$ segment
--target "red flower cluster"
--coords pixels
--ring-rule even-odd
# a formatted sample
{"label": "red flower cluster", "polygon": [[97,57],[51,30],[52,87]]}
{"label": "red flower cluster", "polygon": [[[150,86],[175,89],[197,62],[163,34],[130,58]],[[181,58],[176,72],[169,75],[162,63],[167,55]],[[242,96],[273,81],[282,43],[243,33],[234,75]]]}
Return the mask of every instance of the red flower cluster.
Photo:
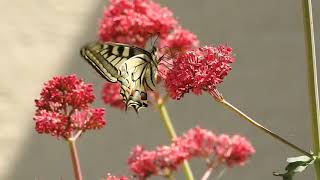
{"label": "red flower cluster", "polygon": [[173,67],[169,71],[165,80],[165,84],[170,96],[174,99],[178,99],[182,98],[184,94],[192,90],[193,93],[197,94],[201,94],[202,90],[209,91],[209,92],[214,91],[217,85],[222,82],[224,77],[230,72],[231,68],[230,64],[234,62],[234,58],[232,55],[232,49],[229,47],[220,45],[215,47],[205,47],[194,50],[189,51],[184,54],[180,55],[173,63]]}
{"label": "red flower cluster", "polygon": [[176,29],[170,34],[166,37],[160,40],[160,48],[163,49],[167,50],[166,53],[170,54],[171,57],[175,57],[177,54],[181,54],[188,50],[199,47],[199,42],[196,35],[189,31],[180,27]]}
{"label": "red flower cluster", "polygon": [[157,175],[166,176],[177,169],[178,165],[182,163],[186,157],[187,154],[179,149],[179,147],[171,146],[162,146],[153,151],[148,151],[144,149],[144,148],[140,146],[136,146],[132,151],[129,157],[128,162],[130,170],[132,171],[137,178],[142,180],[152,175]]}
{"label": "red flower cluster", "polygon": [[227,166],[231,167],[235,165],[244,165],[248,157],[254,153],[255,153],[255,149],[252,146],[245,138],[238,135],[233,135],[235,136],[230,137],[227,135],[223,134],[218,137],[215,144],[214,148],[216,157],[221,161],[226,163],[228,165]]}
{"label": "red flower cluster", "polygon": [[69,138],[72,134],[73,131],[81,130],[84,131],[92,129],[101,129],[106,123],[103,117],[104,115],[104,109],[100,108],[90,108],[89,106],[94,100],[93,89],[91,84],[86,84],[81,80],[77,79],[76,75],[70,75],[68,76],[57,76],[45,83],[40,95],[40,98],[35,100],[35,104],[37,108],[33,119],[35,120],[35,128],[38,133],[46,133],[58,137]]}
{"label": "red flower cluster", "polygon": [[104,103],[108,104],[113,107],[118,108],[122,110],[125,108],[125,103],[123,102],[123,98],[120,94],[120,84],[116,83],[111,83],[107,82],[103,85],[102,92],[102,98],[104,102]]}
{"label": "red flower cluster", "polygon": [[105,180],[129,180],[129,178],[125,176],[119,176],[121,177],[114,176],[110,174],[108,174]]}
{"label": "red flower cluster", "polygon": [[189,50],[193,49],[194,48],[198,48],[199,44],[199,42],[195,34],[194,34],[187,30],[180,27],[180,28],[175,29],[170,35],[160,41],[160,48],[159,57],[164,56],[164,57],[158,66],[158,76],[162,79],[166,79],[166,76],[170,66],[175,60],[175,58]]}
{"label": "red flower cluster", "polygon": [[236,165],[243,165],[255,151],[251,144],[243,137],[236,135],[231,138],[229,136],[225,135],[216,136],[215,134],[208,130],[197,127],[192,129],[180,137],[176,138],[170,146],[162,146],[153,151],[148,151],[140,146],[136,146],[131,153],[128,160],[129,167],[135,176],[142,180],[143,180],[152,175],[158,175],[165,176],[176,170],[183,161],[196,157],[202,157],[207,160],[214,159],[220,163],[224,163],[229,167]]}
{"label": "red flower cluster", "polygon": [[213,147],[216,142],[217,139],[215,134],[208,130],[197,127],[192,129],[191,129],[186,133],[180,137],[177,137],[173,142],[175,145],[181,147],[183,151],[187,152],[188,153],[188,157],[190,158],[194,156],[198,157],[201,156],[205,158],[208,158],[214,151]]}
{"label": "red flower cluster", "polygon": [[197,127],[192,129],[191,129],[181,137],[176,138],[174,141],[174,145],[181,147],[182,150],[188,153],[188,158],[195,157],[203,157],[207,160],[211,156],[215,157],[218,161],[222,163],[226,163],[227,166],[231,167],[235,165],[244,165],[247,160],[255,151],[251,144],[243,137],[239,135],[235,135],[231,138],[227,135],[223,134],[217,137],[215,134],[208,130]]}
{"label": "red flower cluster", "polygon": [[132,44],[143,48],[147,40],[154,35],[158,35],[162,38],[167,36],[174,27],[176,26],[177,22],[173,17],[172,12],[167,8],[162,7],[156,3],[155,3],[150,0],[109,0],[109,6],[105,9],[103,17],[101,21],[98,34],[101,41],[109,41]]}

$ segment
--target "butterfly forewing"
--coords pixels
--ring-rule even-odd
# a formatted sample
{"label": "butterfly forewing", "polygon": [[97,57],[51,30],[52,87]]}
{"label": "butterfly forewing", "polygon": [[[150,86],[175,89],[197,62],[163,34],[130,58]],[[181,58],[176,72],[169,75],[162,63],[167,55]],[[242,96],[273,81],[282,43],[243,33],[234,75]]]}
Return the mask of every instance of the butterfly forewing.
{"label": "butterfly forewing", "polygon": [[99,43],[93,43],[85,46],[81,49],[81,54],[97,71],[103,77],[110,82],[117,82],[117,80],[119,77],[119,72],[117,68],[110,62],[109,62],[101,52],[104,51],[104,45]]}

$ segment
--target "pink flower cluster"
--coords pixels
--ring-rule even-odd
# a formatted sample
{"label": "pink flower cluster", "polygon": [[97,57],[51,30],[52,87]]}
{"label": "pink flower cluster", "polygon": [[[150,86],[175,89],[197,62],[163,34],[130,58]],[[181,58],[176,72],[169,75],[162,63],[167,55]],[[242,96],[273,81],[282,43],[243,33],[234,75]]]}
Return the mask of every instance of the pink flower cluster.
{"label": "pink flower cluster", "polygon": [[159,45],[162,51],[163,51],[164,48],[165,51],[160,54],[162,54],[166,53],[170,55],[170,57],[174,58],[177,54],[181,54],[188,50],[199,47],[199,42],[196,35],[189,31],[180,27],[178,28],[177,28],[170,34],[161,40]]}
{"label": "pink flower cluster", "polygon": [[110,174],[109,173],[105,179],[106,180],[129,180],[129,178],[125,176],[122,176],[118,177]]}
{"label": "pink flower cluster", "polygon": [[111,107],[118,108],[122,110],[125,108],[125,103],[123,102],[123,98],[120,94],[120,84],[116,83],[113,83],[107,82],[103,85],[102,92],[102,98],[105,104],[109,104]]}
{"label": "pink flower cluster", "polygon": [[168,72],[165,80],[165,84],[168,92],[170,96],[174,99],[179,99],[183,97],[186,92],[187,94],[190,90],[197,95],[202,93],[202,90],[209,91],[214,91],[217,85],[222,82],[224,77],[231,71],[231,63],[233,63],[235,59],[232,55],[232,49],[229,47],[221,45],[213,47],[204,47],[189,51],[183,54],[176,58],[171,69]]}
{"label": "pink flower cluster", "polygon": [[195,157],[202,157],[208,160],[213,160],[217,161],[221,164],[225,164],[229,167],[236,165],[244,165],[248,159],[255,151],[251,144],[243,137],[236,135],[230,137],[227,135],[222,135],[218,136],[208,130],[197,127],[190,130],[182,136],[175,139],[170,146],[161,146],[152,151],[149,151],[140,146],[136,146],[132,151],[128,159],[128,164],[130,169],[136,177],[142,180],[152,175],[157,175],[166,176],[177,169],[180,164],[185,160]]}
{"label": "pink flower cluster", "polygon": [[210,158],[210,156],[214,156],[219,162],[226,163],[227,166],[231,167],[235,165],[244,165],[247,160],[255,151],[252,145],[243,137],[239,135],[235,135],[231,137],[225,134],[220,135],[216,135],[212,132],[208,130],[199,127],[191,129],[181,137],[176,138],[173,142],[175,145],[180,147],[183,151],[188,153],[188,158],[195,157],[203,157],[206,159]]}
{"label": "pink flower cluster", "polygon": [[176,170],[178,166],[186,159],[187,154],[179,149],[179,147],[173,146],[162,146],[153,151],[148,151],[144,149],[144,148],[140,146],[136,146],[132,151],[129,157],[128,162],[130,169],[138,179],[144,179],[152,175],[158,175],[165,176],[169,175],[172,171]]}
{"label": "pink flower cluster", "polygon": [[235,165],[244,165],[247,159],[251,154],[255,153],[255,149],[252,146],[244,137],[237,135],[230,137],[228,135],[222,134],[222,135],[218,136],[215,143],[214,148],[215,154],[218,159],[222,162],[226,163],[227,166],[231,167]]}
{"label": "pink flower cluster", "polygon": [[165,79],[166,79],[167,74],[170,69],[170,66],[175,60],[178,56],[185,53],[185,52],[194,48],[198,48],[199,46],[199,42],[195,34],[194,34],[187,30],[183,29],[181,27],[176,29],[170,34],[170,35],[160,41],[160,49],[159,56],[161,56],[165,57],[159,62],[158,69],[158,78]]}
{"label": "pink flower cluster", "polygon": [[68,76],[57,76],[46,82],[40,94],[40,98],[35,100],[36,109],[34,117],[35,124],[35,128],[38,133],[42,133],[51,134],[52,136],[68,138],[72,135],[73,132],[79,130],[83,131],[102,128],[106,123],[104,119],[104,109],[100,108],[90,108],[89,106],[94,100],[93,89],[91,84],[86,84],[81,80],[77,79],[76,75],[70,75]]}
{"label": "pink flower cluster", "polygon": [[191,129],[180,137],[177,137],[173,142],[175,145],[180,147],[183,151],[188,153],[188,158],[190,158],[194,156],[197,157],[201,157],[208,158],[214,152],[213,148],[215,144],[217,139],[215,134],[212,132],[208,130],[197,127],[192,129]]}
{"label": "pink flower cluster", "polygon": [[109,6],[105,9],[103,17],[101,21],[98,34],[101,41],[110,41],[130,44],[135,45],[143,48],[147,40],[154,35],[158,35],[162,38],[167,36],[174,27],[176,26],[177,22],[173,17],[172,12],[167,8],[162,7],[156,3],[155,3],[150,0],[109,0]]}
{"label": "pink flower cluster", "polygon": [[168,48],[172,52],[182,52],[199,46],[199,42],[194,34],[189,31],[182,28],[173,16],[173,14],[167,7],[162,7],[158,4],[150,0],[111,0],[108,7],[105,9],[103,17],[100,23],[98,34],[101,41],[108,41],[124,43],[138,46],[143,48],[146,44],[147,40],[158,34],[160,42],[160,48]]}

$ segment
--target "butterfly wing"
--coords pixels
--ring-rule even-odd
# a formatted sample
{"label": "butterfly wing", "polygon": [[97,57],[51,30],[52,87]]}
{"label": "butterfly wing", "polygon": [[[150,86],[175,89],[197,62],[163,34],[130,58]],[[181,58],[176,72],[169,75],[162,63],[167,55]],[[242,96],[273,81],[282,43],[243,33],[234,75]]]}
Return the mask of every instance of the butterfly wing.
{"label": "butterfly wing", "polygon": [[121,93],[127,105],[133,107],[137,112],[142,107],[147,107],[147,90],[155,90],[155,85],[154,76],[152,79],[154,69],[155,69],[151,62],[152,60],[147,55],[143,54],[139,54],[127,60],[121,67],[121,71],[124,72],[123,76],[118,80],[122,82],[121,90],[120,94]]}
{"label": "butterfly wing", "polygon": [[136,55],[141,54],[146,54],[147,56],[151,56],[150,52],[140,48],[123,44],[117,43],[105,43],[96,42],[85,45],[81,50],[81,54],[97,71],[103,78],[110,82],[117,82],[117,79],[121,76],[121,72],[119,69],[123,63],[127,61],[130,58]]}
{"label": "butterfly wing", "polygon": [[147,107],[147,95],[146,90],[155,90],[155,78],[156,68],[155,54],[153,50],[151,53],[143,49],[133,46],[123,44],[113,43],[102,43],[96,42],[84,46],[81,50],[81,54],[96,70],[103,77],[110,82],[119,82],[121,86],[120,94],[122,95],[127,107],[131,106],[137,111],[142,107]]}
{"label": "butterfly wing", "polygon": [[121,82],[121,90],[120,94],[123,96],[124,100],[128,107],[130,106],[134,108],[137,113],[141,107],[148,107],[147,100],[147,90],[151,90],[151,91],[155,90],[155,80],[157,67],[155,61],[145,54],[140,54],[130,58],[125,62],[123,64],[120,69],[121,69],[122,75],[120,79],[119,77],[119,82]]}

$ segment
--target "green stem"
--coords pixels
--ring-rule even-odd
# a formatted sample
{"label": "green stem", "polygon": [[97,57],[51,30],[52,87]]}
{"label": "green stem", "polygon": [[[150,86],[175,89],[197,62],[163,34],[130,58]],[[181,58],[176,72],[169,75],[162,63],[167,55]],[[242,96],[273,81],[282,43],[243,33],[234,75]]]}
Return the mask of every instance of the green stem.
{"label": "green stem", "polygon": [[175,180],[175,178],[172,174],[171,172],[167,177],[167,179],[171,180]]}
{"label": "green stem", "polygon": [[168,114],[168,112],[164,104],[159,104],[159,108],[161,119],[165,126],[165,127],[167,130],[171,139],[176,138],[177,136],[177,135],[174,128],[170,118]]}
{"label": "green stem", "polygon": [[221,99],[218,102],[222,103],[225,107],[231,111],[235,112],[237,114],[243,119],[250,123],[259,129],[270,135],[283,143],[302,153],[307,156],[311,158],[313,158],[313,155],[307,152],[295,145],[286,140],[280,136],[276,134],[270,130],[266,128],[257,122],[241,111],[228,102],[224,99],[223,99],[221,95]]}
{"label": "green stem", "polygon": [[[158,107],[160,114],[161,119],[164,124],[166,129],[167,129],[168,133],[169,133],[170,139],[173,139],[177,137],[177,135],[174,128],[171,120],[168,114],[168,112],[165,105],[164,105],[163,101],[159,96],[158,99]],[[192,172],[189,164],[188,161],[185,160],[183,164],[183,169],[185,176],[187,180],[194,180],[193,174]]]}
{"label": "green stem", "polygon": [[[314,33],[313,20],[312,5],[311,0],[302,0],[303,16],[304,27],[305,37],[305,42],[306,54],[308,69],[308,77],[309,93],[311,109],[312,125],[313,148],[314,153],[318,158],[320,154],[320,134],[319,129],[320,131],[319,106],[318,86],[317,79],[317,72],[316,59],[315,42]],[[316,180],[320,180],[320,161],[316,160],[314,164],[316,173]]]}
{"label": "green stem", "polygon": [[72,138],[70,138],[67,140],[69,145],[71,156],[72,163],[74,171],[75,179],[78,180],[82,180],[82,176],[81,171],[80,164],[77,151],[76,145],[75,143],[76,139]]}

